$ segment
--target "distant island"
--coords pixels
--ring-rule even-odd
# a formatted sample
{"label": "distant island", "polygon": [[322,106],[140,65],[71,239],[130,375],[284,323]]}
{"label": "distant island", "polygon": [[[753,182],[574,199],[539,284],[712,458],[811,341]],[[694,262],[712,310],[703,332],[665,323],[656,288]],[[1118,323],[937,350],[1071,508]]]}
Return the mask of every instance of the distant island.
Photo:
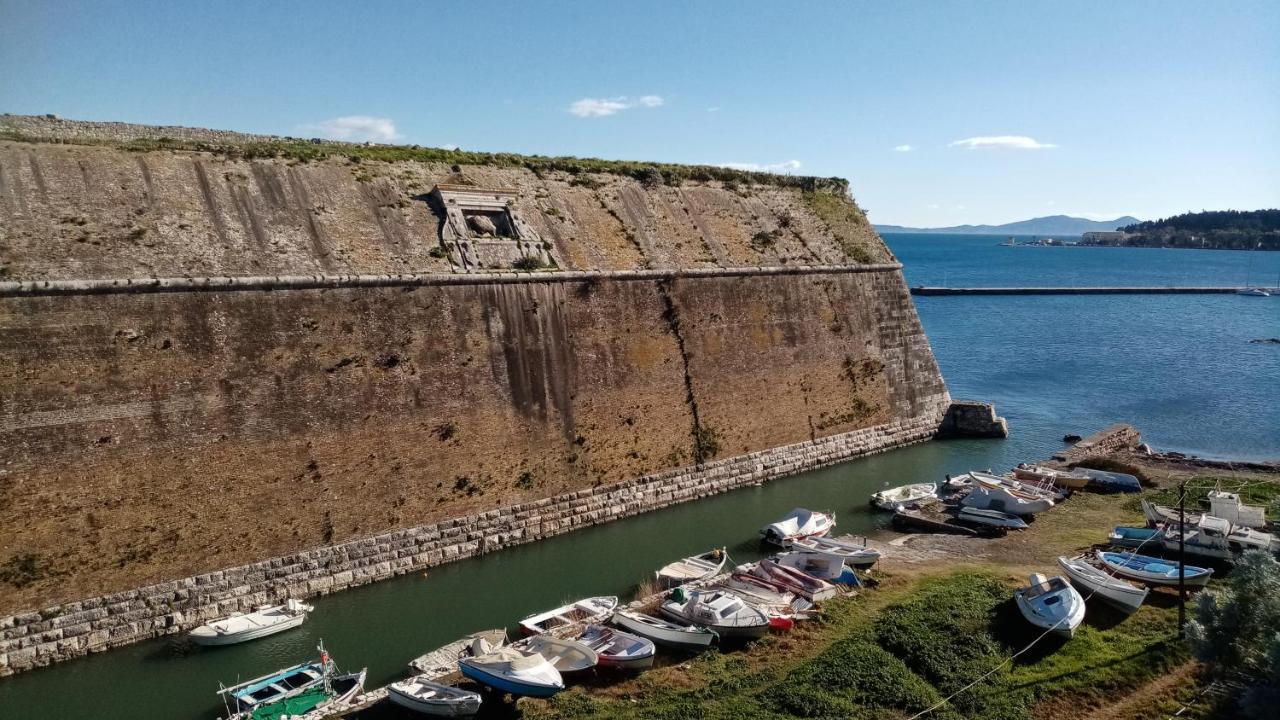
{"label": "distant island", "polygon": [[1160,220],[1132,223],[1112,232],[1090,232],[1083,235],[1080,245],[1103,246],[1252,250],[1280,250],[1280,209],[1265,209],[1253,211],[1210,211],[1183,214]]}
{"label": "distant island", "polygon": [[1082,236],[1085,232],[1100,231],[1111,231],[1140,222],[1137,218],[1126,216],[1106,221],[1097,221],[1064,215],[1055,215],[997,225],[965,225],[936,228],[916,228],[894,225],[873,225],[879,233],[963,234],[1012,235],[1045,235]]}

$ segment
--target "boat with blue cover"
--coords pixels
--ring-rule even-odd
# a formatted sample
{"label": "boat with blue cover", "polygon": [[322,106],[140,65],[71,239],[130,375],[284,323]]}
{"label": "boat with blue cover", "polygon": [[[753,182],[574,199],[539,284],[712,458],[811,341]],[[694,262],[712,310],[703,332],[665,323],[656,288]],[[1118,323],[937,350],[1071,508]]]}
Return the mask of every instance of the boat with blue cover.
{"label": "boat with blue cover", "polygon": [[1117,526],[1109,534],[1109,544],[1116,547],[1137,548],[1146,545],[1151,545],[1153,549],[1161,546],[1163,537],[1163,530],[1158,528],[1151,528],[1127,526]]}
{"label": "boat with blue cover", "polygon": [[[1099,552],[1097,556],[1108,570],[1117,575],[1150,584],[1175,586],[1179,584],[1179,562],[1133,553],[1109,552]],[[1207,585],[1213,573],[1212,569],[1186,565],[1183,570],[1185,585],[1199,587]]]}

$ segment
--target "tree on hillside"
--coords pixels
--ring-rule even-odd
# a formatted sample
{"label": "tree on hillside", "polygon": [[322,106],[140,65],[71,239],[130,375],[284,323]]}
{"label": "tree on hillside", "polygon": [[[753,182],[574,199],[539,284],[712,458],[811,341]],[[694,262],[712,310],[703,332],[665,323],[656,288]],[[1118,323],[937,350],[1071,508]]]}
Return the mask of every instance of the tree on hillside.
{"label": "tree on hillside", "polygon": [[1210,672],[1217,678],[1243,677],[1252,684],[1241,700],[1241,708],[1253,718],[1272,718],[1280,697],[1280,562],[1266,552],[1250,551],[1243,554],[1223,590],[1205,592],[1198,600],[1194,620],[1188,624],[1188,638],[1195,656],[1206,664]]}

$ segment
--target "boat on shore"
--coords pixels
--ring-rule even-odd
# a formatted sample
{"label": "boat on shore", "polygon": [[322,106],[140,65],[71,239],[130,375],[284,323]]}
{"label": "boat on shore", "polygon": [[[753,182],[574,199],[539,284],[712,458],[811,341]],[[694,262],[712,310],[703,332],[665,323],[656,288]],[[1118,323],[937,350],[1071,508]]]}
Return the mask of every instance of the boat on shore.
{"label": "boat on shore", "polygon": [[[1099,552],[1097,556],[1107,569],[1117,575],[1149,584],[1175,586],[1179,585],[1179,563],[1149,556],[1126,552]],[[1183,580],[1187,586],[1200,587],[1207,585],[1213,573],[1212,569],[1186,565],[1183,569]]]}
{"label": "boat on shore", "polygon": [[1067,491],[1057,488],[1050,483],[1030,482],[1021,482],[1008,475],[997,475],[993,473],[980,471],[970,471],[970,475],[978,485],[991,489],[1003,489],[1015,495],[1029,499],[1048,499],[1055,502],[1059,502],[1067,497]]}
{"label": "boat on shore", "polygon": [[852,586],[860,586],[861,584],[854,570],[848,566],[840,556],[801,550],[797,550],[780,554],[771,558],[780,565],[798,570],[806,575],[829,582]]}
{"label": "boat on shore", "polygon": [[540,653],[524,651],[508,646],[484,655],[459,659],[459,668],[462,674],[486,687],[516,695],[543,698],[550,697],[564,689],[565,685],[559,672]]}
{"label": "boat on shore", "polygon": [[894,526],[901,530],[923,530],[929,532],[937,532],[960,535],[975,536],[980,534],[974,529],[952,521],[945,516],[932,516],[918,511],[908,510],[901,510],[894,513],[891,521]]}
{"label": "boat on shore", "polygon": [[1156,504],[1146,500],[1142,500],[1141,505],[1149,527],[1156,528],[1170,523],[1179,524],[1185,523],[1193,525],[1199,523],[1204,514],[1199,512],[1188,512],[1182,513],[1176,508]]}
{"label": "boat on shore", "polygon": [[722,572],[728,556],[724,548],[717,548],[698,555],[687,557],[669,564],[655,572],[656,579],[662,589],[667,589],[693,582],[708,579]]}
{"label": "boat on shore", "polygon": [[226,720],[279,720],[283,718],[302,715],[327,708],[336,708],[348,702],[362,691],[366,675],[366,669],[353,673],[340,674],[333,661],[321,645],[319,661],[304,662],[218,691],[227,706]]}
{"label": "boat on shore", "polygon": [[847,540],[822,537],[820,538],[803,538],[792,541],[786,546],[791,549],[830,555],[841,558],[848,567],[859,569],[866,569],[872,567],[882,557],[880,552],[867,546],[867,539],[863,537],[860,544]]}
{"label": "boat on shore", "polygon": [[979,509],[987,509],[1015,515],[1031,515],[1051,509],[1054,505],[1054,501],[1048,497],[1031,498],[1018,494],[1005,487],[994,488],[983,485],[977,485],[961,501],[962,505]]}
{"label": "boat on shore", "polygon": [[1242,553],[1249,550],[1258,550],[1273,554],[1280,550],[1280,545],[1272,535],[1244,527],[1237,527],[1225,519],[1204,514],[1196,524],[1181,525],[1173,524],[1165,526],[1162,539],[1164,547],[1170,551],[1178,551],[1180,540],[1184,552],[1218,560],[1233,561]]}
{"label": "boat on shore", "polygon": [[1088,476],[1090,479],[1086,485],[1085,489],[1093,492],[1106,493],[1136,493],[1141,492],[1141,485],[1136,476],[1129,474],[1097,470],[1077,467],[1074,471]]}
{"label": "boat on shore", "polygon": [[1126,526],[1117,526],[1109,534],[1108,539],[1111,546],[1131,549],[1148,546],[1158,547],[1162,545],[1164,531],[1160,528],[1149,528]]}
{"label": "boat on shore", "polygon": [[616,629],[597,624],[590,624],[567,638],[582,644],[596,653],[599,666],[630,671],[637,671],[652,667],[656,654],[655,644],[651,640]]}
{"label": "boat on shore", "polygon": [[583,599],[557,608],[528,616],[520,621],[519,626],[525,635],[537,635],[562,626],[595,622],[600,622],[609,617],[617,607],[619,603],[617,596],[597,596]]}
{"label": "boat on shore", "polygon": [[187,636],[195,643],[204,646],[217,646],[235,644],[265,637],[300,626],[314,608],[290,598],[282,605],[262,606],[249,613],[236,613],[222,619],[202,625],[190,631]]}
{"label": "boat on shore", "polygon": [[539,654],[562,675],[584,671],[596,666],[599,660],[597,653],[585,644],[579,641],[549,634],[531,636],[517,641],[510,646],[520,651]]}
{"label": "boat on shore", "polygon": [[478,713],[482,704],[482,696],[478,693],[434,682],[424,676],[415,676],[405,680],[391,683],[387,687],[387,697],[389,701],[401,707],[421,714],[446,717],[468,717]]}
{"label": "boat on shore", "polygon": [[748,604],[738,596],[722,591],[701,592],[696,590],[687,592],[682,588],[673,589],[671,598],[660,605],[662,614],[678,621],[692,624],[715,631],[721,638],[742,639],[755,639],[763,636],[769,628],[769,619],[763,611]]}
{"label": "boat on shore", "polygon": [[624,630],[668,648],[690,651],[697,651],[705,649],[718,640],[718,634],[714,631],[706,628],[688,624],[671,622],[632,610],[618,610],[613,614],[611,622]]}
{"label": "boat on shore", "polygon": [[937,497],[937,485],[932,483],[916,483],[882,490],[871,495],[870,501],[873,506],[886,511],[894,511],[915,506]]}
{"label": "boat on shore", "polygon": [[836,596],[840,590],[826,580],[814,576],[774,559],[763,559],[750,568],[749,573],[800,596],[814,602]]}
{"label": "boat on shore", "polygon": [[1019,530],[1029,528],[1028,524],[1019,516],[994,510],[969,507],[961,507],[956,514],[956,521],[986,527],[997,528],[1006,530],[1013,529]]}
{"label": "boat on shore", "polygon": [[1021,464],[1013,469],[1014,478],[1021,482],[1048,483],[1058,487],[1073,490],[1080,490],[1085,488],[1091,478],[1086,474],[1070,470],[1065,470],[1032,464]]}
{"label": "boat on shore", "polygon": [[800,508],[795,508],[780,520],[761,529],[760,533],[764,542],[785,547],[787,543],[800,539],[826,536],[835,526],[835,515]]}
{"label": "boat on shore", "polygon": [[1026,620],[1036,627],[1070,638],[1081,623],[1085,615],[1085,601],[1075,589],[1062,575],[1050,578],[1038,573],[1029,576],[1029,586],[1015,591],[1016,604]]}
{"label": "boat on shore", "polygon": [[1096,598],[1128,614],[1135,612],[1145,600],[1150,591],[1147,587],[1141,587],[1108,573],[1091,563],[1087,555],[1080,555],[1072,558],[1060,557],[1056,560],[1072,583],[1087,599]]}

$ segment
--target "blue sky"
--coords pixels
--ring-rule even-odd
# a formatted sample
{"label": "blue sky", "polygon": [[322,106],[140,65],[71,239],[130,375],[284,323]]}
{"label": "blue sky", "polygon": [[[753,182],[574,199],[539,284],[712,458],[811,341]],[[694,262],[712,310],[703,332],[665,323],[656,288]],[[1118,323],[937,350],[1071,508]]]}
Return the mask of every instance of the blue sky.
{"label": "blue sky", "polygon": [[0,0],[0,112],[52,113],[75,118],[202,126],[289,135],[370,138],[471,149],[754,166],[850,179],[855,196],[876,222],[920,225],[1001,222],[1048,214],[1160,216],[1188,210],[1280,206],[1280,2],[890,2],[560,3],[98,2]]}

